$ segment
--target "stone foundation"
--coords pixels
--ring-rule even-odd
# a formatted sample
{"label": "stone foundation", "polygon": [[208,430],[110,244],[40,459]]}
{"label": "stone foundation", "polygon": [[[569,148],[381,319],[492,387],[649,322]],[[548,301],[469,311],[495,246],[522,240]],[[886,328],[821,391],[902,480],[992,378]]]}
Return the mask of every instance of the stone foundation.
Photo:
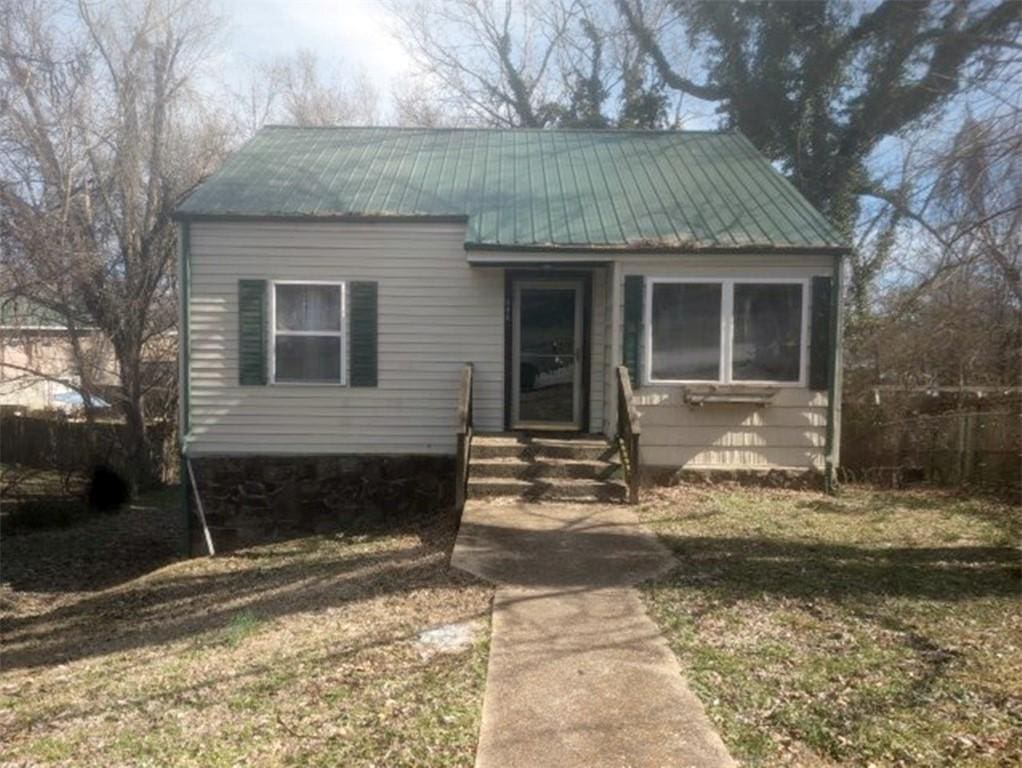
{"label": "stone foundation", "polygon": [[796,490],[816,490],[823,491],[825,487],[825,477],[822,471],[815,469],[796,470],[788,469],[693,469],[643,468],[643,482],[652,485],[669,486],[682,484],[707,485],[730,483],[746,486],[781,488]]}
{"label": "stone foundation", "polygon": [[[243,456],[192,457],[192,463],[214,545],[218,552],[295,536],[334,531],[369,524],[376,524],[419,514],[444,514],[453,508],[454,458],[445,456],[273,456]],[[192,553],[206,551],[201,528],[194,510],[194,494],[189,494]]]}

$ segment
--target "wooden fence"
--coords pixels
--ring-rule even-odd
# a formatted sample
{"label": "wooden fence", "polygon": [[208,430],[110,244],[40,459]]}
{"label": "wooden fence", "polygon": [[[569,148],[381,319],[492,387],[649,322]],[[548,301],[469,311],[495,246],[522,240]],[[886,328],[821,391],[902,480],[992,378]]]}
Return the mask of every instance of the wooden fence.
{"label": "wooden fence", "polygon": [[1022,490],[1022,412],[1016,403],[1003,402],[974,403],[937,413],[919,413],[910,408],[897,411],[845,406],[842,448],[842,463],[847,479],[899,483],[916,479],[951,486],[976,485]]}
{"label": "wooden fence", "polygon": [[[73,422],[61,419],[0,413],[0,462],[38,469],[49,469],[65,472],[87,472],[96,465],[103,464],[119,469],[125,466],[124,436],[125,426],[119,423],[107,422]],[[164,482],[174,482],[177,472],[175,453],[173,447],[174,434],[169,425],[158,423],[150,427],[150,460]]]}

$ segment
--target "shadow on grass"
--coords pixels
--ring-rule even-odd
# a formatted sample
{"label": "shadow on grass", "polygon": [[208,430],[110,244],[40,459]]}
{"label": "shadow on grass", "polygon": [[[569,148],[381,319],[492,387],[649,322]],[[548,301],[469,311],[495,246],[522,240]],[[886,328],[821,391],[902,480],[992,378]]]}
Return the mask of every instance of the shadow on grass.
{"label": "shadow on grass", "polygon": [[899,596],[945,601],[953,601],[986,596],[1018,596],[1022,587],[1022,565],[1018,552],[1010,547],[982,546],[913,547],[878,548],[747,537],[692,537],[666,534],[661,537],[680,559],[680,567],[660,581],[717,592],[719,597],[737,599],[769,595],[810,600],[816,598],[867,598],[871,596]]}
{"label": "shadow on grass", "polygon": [[[128,504],[120,510],[107,513],[88,512],[77,517],[69,517],[67,524],[59,527],[4,531],[0,579],[16,592],[55,595],[102,590],[138,578],[179,558],[183,549],[185,527],[176,489],[171,488],[149,494]],[[77,504],[72,498],[68,503]]]}
{"label": "shadow on grass", "polygon": [[[102,591],[42,613],[7,618],[3,623],[5,669],[46,666],[129,649],[157,646],[226,627],[239,612],[246,611],[264,621],[301,612],[321,611],[371,597],[426,588],[457,588],[473,579],[446,573],[446,556],[453,540],[453,527],[445,523],[405,525],[405,532],[419,534],[419,544],[408,549],[371,548],[371,535],[362,540],[370,550],[350,553],[336,549],[328,555],[316,554],[312,538],[307,548],[302,540],[281,543],[279,553],[244,552],[181,564],[178,571],[126,583],[122,587]],[[389,532],[377,529],[377,536]]]}

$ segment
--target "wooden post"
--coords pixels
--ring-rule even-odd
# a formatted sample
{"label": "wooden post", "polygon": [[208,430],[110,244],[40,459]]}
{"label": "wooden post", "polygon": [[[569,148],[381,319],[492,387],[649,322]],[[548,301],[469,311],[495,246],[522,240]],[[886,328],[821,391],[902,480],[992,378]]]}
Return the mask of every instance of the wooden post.
{"label": "wooden post", "polygon": [[466,363],[463,369],[459,389],[457,416],[455,469],[455,511],[461,513],[466,500],[471,444],[473,433],[473,411],[474,407],[473,394],[474,367],[472,363]]}
{"label": "wooden post", "polygon": [[639,416],[633,401],[633,394],[628,369],[623,365],[617,367],[617,405],[618,417],[617,428],[618,442],[625,478],[628,488],[629,503],[637,504],[639,500],[640,467],[639,446],[641,430]]}
{"label": "wooden post", "polygon": [[455,510],[460,512],[464,507],[466,499],[466,489],[467,462],[466,435],[459,433],[457,436],[455,478]]}

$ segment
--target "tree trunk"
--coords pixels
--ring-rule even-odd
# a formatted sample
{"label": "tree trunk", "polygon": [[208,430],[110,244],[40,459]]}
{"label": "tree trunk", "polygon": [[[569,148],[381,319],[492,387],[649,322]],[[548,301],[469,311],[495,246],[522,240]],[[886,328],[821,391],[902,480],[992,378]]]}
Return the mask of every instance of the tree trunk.
{"label": "tree trunk", "polygon": [[141,371],[141,343],[117,344],[117,354],[120,371],[121,408],[125,419],[125,427],[122,446],[126,460],[125,471],[133,492],[149,489],[159,484],[160,479],[156,473],[151,460],[151,448],[145,415],[143,385]]}

